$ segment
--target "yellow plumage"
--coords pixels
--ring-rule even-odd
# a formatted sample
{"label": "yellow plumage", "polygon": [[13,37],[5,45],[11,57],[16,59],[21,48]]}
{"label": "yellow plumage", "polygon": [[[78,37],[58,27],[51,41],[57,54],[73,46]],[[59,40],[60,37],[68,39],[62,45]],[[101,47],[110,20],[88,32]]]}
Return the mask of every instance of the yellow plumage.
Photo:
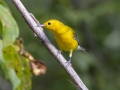
{"label": "yellow plumage", "polygon": [[86,49],[85,49],[79,45],[79,42],[77,38],[76,39],[76,34],[74,30],[71,28],[65,25],[61,22],[57,20],[54,19],[50,20],[49,20],[42,25],[39,25],[48,29],[53,33],[58,45],[61,51],[62,50],[70,52],[70,58],[69,62],[71,62],[71,59],[73,50],[80,49],[78,50],[86,51]]}

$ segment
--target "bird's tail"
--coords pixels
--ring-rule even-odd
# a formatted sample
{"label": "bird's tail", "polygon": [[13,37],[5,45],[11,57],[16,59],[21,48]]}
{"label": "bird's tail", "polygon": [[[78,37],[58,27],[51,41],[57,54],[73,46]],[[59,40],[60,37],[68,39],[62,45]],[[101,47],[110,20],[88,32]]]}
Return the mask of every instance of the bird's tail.
{"label": "bird's tail", "polygon": [[88,52],[90,51],[84,48],[79,45],[77,49],[78,50],[80,50],[84,52],[84,51]]}

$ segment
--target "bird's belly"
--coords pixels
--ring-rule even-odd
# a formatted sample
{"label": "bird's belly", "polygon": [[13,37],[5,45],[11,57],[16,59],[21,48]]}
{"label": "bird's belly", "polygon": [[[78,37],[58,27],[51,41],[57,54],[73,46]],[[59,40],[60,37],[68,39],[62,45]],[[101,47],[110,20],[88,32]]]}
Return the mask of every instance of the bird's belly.
{"label": "bird's belly", "polygon": [[68,35],[63,35],[61,36],[56,36],[55,38],[57,42],[59,47],[61,48],[59,49],[66,51],[70,51],[71,49],[74,50],[78,47],[78,42],[72,37]]}

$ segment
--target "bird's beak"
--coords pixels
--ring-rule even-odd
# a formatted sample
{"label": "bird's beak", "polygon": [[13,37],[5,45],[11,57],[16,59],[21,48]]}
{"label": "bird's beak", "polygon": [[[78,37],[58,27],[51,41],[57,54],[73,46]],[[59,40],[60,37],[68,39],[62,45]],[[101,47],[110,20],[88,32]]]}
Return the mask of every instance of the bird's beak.
{"label": "bird's beak", "polygon": [[44,27],[46,25],[42,24],[38,24],[37,27]]}

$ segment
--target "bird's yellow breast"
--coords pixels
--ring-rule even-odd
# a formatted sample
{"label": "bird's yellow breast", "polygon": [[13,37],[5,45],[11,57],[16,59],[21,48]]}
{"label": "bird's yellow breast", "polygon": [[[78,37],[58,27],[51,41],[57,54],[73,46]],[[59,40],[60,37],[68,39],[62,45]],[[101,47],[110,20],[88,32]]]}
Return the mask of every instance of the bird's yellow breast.
{"label": "bird's yellow breast", "polygon": [[58,32],[55,32],[54,35],[58,45],[59,45],[60,49],[66,51],[70,51],[71,49],[74,50],[78,47],[78,43],[74,38],[74,36],[73,31],[66,27],[59,29]]}

